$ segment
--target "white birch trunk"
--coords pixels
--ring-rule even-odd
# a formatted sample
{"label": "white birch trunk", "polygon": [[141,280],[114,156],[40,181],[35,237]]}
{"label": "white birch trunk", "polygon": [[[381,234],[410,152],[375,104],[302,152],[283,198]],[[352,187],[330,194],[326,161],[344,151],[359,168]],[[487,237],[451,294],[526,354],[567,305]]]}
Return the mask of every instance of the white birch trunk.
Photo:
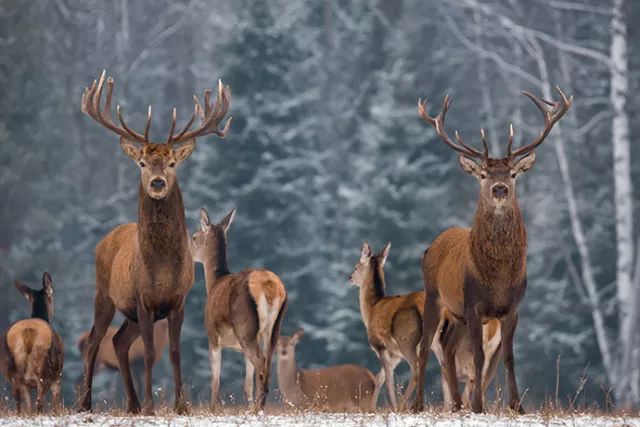
{"label": "white birch trunk", "polygon": [[633,345],[633,324],[635,305],[635,297],[632,284],[633,237],[632,186],[630,167],[629,121],[626,106],[628,86],[627,37],[625,10],[626,0],[614,0],[611,27],[610,71],[611,75],[610,88],[610,98],[613,111],[612,129],[614,192],[617,256],[616,275],[619,321],[619,340],[621,355],[620,370],[621,368],[620,383],[615,385],[619,391],[617,398],[627,405],[637,398],[627,395],[631,387],[630,380]]}

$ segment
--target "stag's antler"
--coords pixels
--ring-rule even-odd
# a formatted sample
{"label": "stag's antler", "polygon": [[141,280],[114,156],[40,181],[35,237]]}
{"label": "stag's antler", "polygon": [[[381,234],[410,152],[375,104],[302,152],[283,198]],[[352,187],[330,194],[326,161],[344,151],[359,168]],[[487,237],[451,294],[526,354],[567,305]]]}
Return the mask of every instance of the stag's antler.
{"label": "stag's antler", "polygon": [[445,117],[452,101],[449,95],[446,95],[443,104],[443,108],[439,114],[435,117],[430,116],[427,112],[427,100],[422,101],[420,98],[418,104],[418,108],[419,116],[426,122],[432,125],[435,129],[437,133],[447,145],[456,151],[466,156],[482,158],[485,162],[489,155],[488,148],[483,129],[481,131],[482,140],[484,148],[483,153],[465,143],[458,131],[455,131],[455,136],[457,143],[453,142],[444,128]]}
{"label": "stag's antler", "polygon": [[[566,113],[572,105],[573,96],[568,98],[557,85],[556,88],[561,98],[559,102],[553,102],[545,100],[525,91],[521,92],[530,99],[538,108],[542,112],[545,122],[545,127],[534,141],[512,152],[513,130],[511,126],[508,148],[508,158],[511,159],[528,154],[537,148],[545,139],[553,127]],[[545,105],[553,107],[549,110]]]}
{"label": "stag's antler", "polygon": [[[167,143],[178,143],[201,136],[214,133],[223,138],[227,135],[231,124],[231,117],[227,121],[221,131],[218,127],[229,110],[231,96],[229,86],[223,86],[219,79],[216,103],[214,107],[210,100],[211,90],[207,89],[204,93],[204,101],[205,105],[203,109],[197,97],[194,94],[194,110],[190,119],[185,126],[178,134],[174,135],[177,117],[176,108],[172,112],[172,122]],[[111,105],[114,82],[112,77],[107,78],[107,91],[105,104],[103,109],[100,108],[100,101],[107,71],[103,71],[98,81],[94,80],[91,87],[86,87],[82,97],[81,108],[83,112],[87,114],[103,126],[120,136],[146,144],[149,143],[149,133],[152,117],[151,105],[149,107],[144,134],[140,134],[130,128],[126,123],[122,115],[122,109],[120,105],[116,105],[116,113],[121,126],[115,125],[112,120]],[[201,117],[201,127],[189,131],[197,114]]]}

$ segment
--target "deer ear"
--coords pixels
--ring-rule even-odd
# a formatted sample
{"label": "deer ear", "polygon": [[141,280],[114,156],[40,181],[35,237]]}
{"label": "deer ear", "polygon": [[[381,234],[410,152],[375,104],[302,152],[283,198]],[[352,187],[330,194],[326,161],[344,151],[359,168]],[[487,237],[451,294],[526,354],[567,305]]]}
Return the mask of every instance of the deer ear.
{"label": "deer ear", "polygon": [[15,288],[29,301],[31,302],[33,298],[32,292],[33,294],[33,292],[28,286],[21,282],[16,280],[14,283]]}
{"label": "deer ear", "polygon": [[360,260],[360,264],[364,264],[368,262],[371,257],[372,253],[371,247],[367,241],[364,241],[361,250]]}
{"label": "deer ear", "polygon": [[226,215],[220,223],[219,225],[223,228],[224,232],[226,233],[234,219],[237,209],[238,208],[234,208]]}
{"label": "deer ear", "polygon": [[298,343],[300,339],[304,336],[304,329],[302,328],[298,328],[294,333],[292,337],[292,341],[294,344],[294,345]]}
{"label": "deer ear", "polygon": [[42,285],[45,290],[49,296],[52,296],[53,288],[52,279],[48,272],[44,272],[43,274],[42,281]]}
{"label": "deer ear", "polygon": [[514,178],[523,173],[528,171],[532,168],[535,163],[536,157],[535,152],[531,152],[531,153],[520,159],[515,164],[512,169],[512,175]]}
{"label": "deer ear", "polygon": [[391,245],[391,244],[389,241],[378,256],[380,261],[380,265],[383,266],[384,266],[388,257]]}
{"label": "deer ear", "polygon": [[199,218],[202,232],[206,232],[209,230],[210,224],[210,219],[207,211],[203,208],[200,209]]}
{"label": "deer ear", "polygon": [[196,146],[196,139],[192,139],[180,144],[175,148],[173,148],[174,157],[177,164],[179,164],[188,158],[192,153]]}
{"label": "deer ear", "polygon": [[472,159],[464,155],[460,155],[459,158],[460,164],[464,172],[477,178],[480,179],[481,167]]}
{"label": "deer ear", "polygon": [[135,161],[139,161],[142,156],[142,150],[139,143],[125,138],[121,136],[120,142],[121,148],[125,155],[126,155],[130,158]]}

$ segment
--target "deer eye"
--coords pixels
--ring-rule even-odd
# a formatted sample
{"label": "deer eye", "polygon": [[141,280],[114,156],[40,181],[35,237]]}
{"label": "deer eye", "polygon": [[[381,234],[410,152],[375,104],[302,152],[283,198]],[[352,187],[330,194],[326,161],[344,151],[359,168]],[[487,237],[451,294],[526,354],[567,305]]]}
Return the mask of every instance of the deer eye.
{"label": "deer eye", "polygon": [[485,171],[481,171],[480,173],[480,177],[481,179],[485,179],[489,176],[488,175]]}
{"label": "deer eye", "polygon": [[143,161],[140,161],[139,163],[140,167],[144,168],[146,165]]}
{"label": "deer eye", "polygon": [[173,168],[173,166],[174,168],[176,164],[175,162],[171,162],[170,164],[169,162],[169,167]]}

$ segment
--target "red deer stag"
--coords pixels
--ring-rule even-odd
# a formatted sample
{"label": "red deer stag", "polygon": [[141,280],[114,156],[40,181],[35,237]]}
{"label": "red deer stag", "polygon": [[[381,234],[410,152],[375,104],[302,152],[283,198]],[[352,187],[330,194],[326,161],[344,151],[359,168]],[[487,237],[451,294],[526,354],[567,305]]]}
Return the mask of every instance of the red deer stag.
{"label": "red deer stag", "polygon": [[[425,295],[425,291],[417,291],[402,295],[386,296],[386,282],[383,268],[390,250],[389,242],[378,255],[373,255],[370,245],[365,241],[362,246],[360,258],[350,278],[351,283],[359,287],[360,309],[370,345],[380,360],[382,368],[378,375],[379,388],[386,381],[390,400],[394,410],[403,409],[414,391],[417,383],[418,357],[419,346],[422,338],[422,323]],[[488,356],[483,371],[484,384],[488,385],[494,377],[498,350],[501,342],[499,321],[485,326],[483,344],[485,351]],[[475,373],[468,350],[469,341],[465,336],[456,355],[458,378],[466,381],[465,398],[469,395],[470,386],[474,383]],[[411,372],[410,381],[399,406],[396,400],[394,374],[395,368],[403,358],[409,363]],[[440,362],[443,354],[442,344],[449,339],[451,334],[439,334],[433,338],[431,346]],[[447,384],[443,381],[443,392],[446,402],[450,401],[451,392],[447,389]],[[438,330],[445,329],[450,320],[446,313]]]}
{"label": "red deer stag", "polygon": [[[175,411],[181,413],[188,409],[183,396],[179,344],[186,295],[193,285],[194,269],[181,192],[177,182],[176,167],[190,156],[196,145],[196,138],[211,134],[226,137],[232,119],[220,130],[219,125],[228,111],[230,102],[230,89],[219,82],[215,107],[211,102],[211,90],[204,91],[204,108],[194,95],[195,109],[185,127],[176,134],[176,110],[174,109],[169,135],[164,143],[150,144],[149,135],[152,115],[150,107],[144,134],[137,133],[126,124],[119,105],[116,109],[120,127],[112,122],[111,103],[114,82],[111,77],[106,81],[107,91],[103,109],[100,104],[105,78],[104,71],[99,80],[84,90],[81,110],[106,128],[120,136],[120,145],[125,154],[137,163],[140,171],[138,206],[138,222],[119,225],[100,241],[96,248],[96,291],[94,311],[94,323],[89,338],[84,370],[85,382],[78,399],[82,410],[91,410],[91,392],[95,360],[102,340],[117,308],[126,318],[113,340],[127,398],[127,412],[138,413],[141,409],[132,381],[129,365],[128,351],[134,340],[141,334],[145,350],[145,377],[144,414],[153,414],[152,383],[152,368],[156,356],[153,343],[153,323],[167,317],[169,326],[169,343],[175,390]],[[195,129],[189,130],[196,116],[201,116],[201,125]]]}
{"label": "red deer stag", "polygon": [[63,341],[51,325],[50,321],[54,313],[54,301],[52,280],[49,274],[45,272],[42,279],[42,289],[36,291],[16,280],[15,287],[31,303],[32,311],[30,318],[18,321],[11,325],[3,336],[0,343],[0,369],[5,377],[11,384],[18,412],[31,412],[31,390],[36,389],[36,411],[42,412],[45,396],[50,389],[52,406],[61,407],[60,390],[62,376],[64,353]]}
{"label": "red deer stag", "polygon": [[[464,328],[465,323],[473,350],[476,378],[472,394],[471,409],[475,412],[483,412],[483,387],[481,374],[485,359],[482,343],[482,325],[491,319],[501,319],[502,353],[507,379],[510,409],[523,413],[515,377],[513,347],[513,340],[518,318],[518,306],[525,293],[527,239],[525,226],[516,197],[516,178],[533,167],[535,160],[535,150],[545,139],[553,127],[565,114],[573,101],[557,87],[561,100],[557,102],[546,101],[527,92],[523,92],[543,113],[545,126],[533,142],[516,150],[512,149],[514,132],[511,124],[506,158],[490,158],[484,130],[480,130],[484,149],[483,153],[466,144],[456,131],[457,143],[451,140],[444,127],[445,117],[452,100],[447,96],[444,100],[443,110],[434,118],[426,113],[426,100],[418,103],[420,117],[434,127],[440,138],[460,155],[459,160],[463,170],[477,179],[480,184],[480,196],[472,228],[450,228],[438,236],[423,256],[422,265],[426,295],[423,323],[423,340],[421,344],[418,393],[412,409],[421,410],[423,406],[423,381],[429,347],[425,344],[430,342],[438,326],[442,309],[448,310],[457,321],[450,324],[451,328]],[[451,339],[444,343],[444,359],[442,367],[451,391],[455,410],[462,405],[455,374],[455,349],[459,340]]]}
{"label": "red deer stag", "polygon": [[201,208],[200,215],[201,230],[195,233],[192,238],[193,260],[203,264],[206,282],[207,300],[205,311],[205,323],[209,340],[209,351],[212,374],[211,385],[211,407],[214,411],[217,404],[220,380],[221,354],[223,348],[229,348],[244,353],[246,368],[244,391],[248,402],[253,401],[254,374],[257,370],[257,388],[255,409],[263,410],[270,377],[272,356],[279,337],[280,328],[287,305],[287,293],[281,279],[273,272],[262,269],[247,269],[235,274],[230,272],[227,261],[227,231],[234,218],[236,210],[232,210],[219,224],[212,223],[206,211]]}
{"label": "red deer stag", "polygon": [[351,412],[356,411],[375,411],[379,390],[375,376],[366,368],[358,365],[348,364],[310,370],[300,370],[297,364],[295,354],[295,348],[304,333],[304,329],[299,329],[291,336],[281,336],[278,343],[277,372],[278,386],[285,402],[296,409],[314,409]]}

